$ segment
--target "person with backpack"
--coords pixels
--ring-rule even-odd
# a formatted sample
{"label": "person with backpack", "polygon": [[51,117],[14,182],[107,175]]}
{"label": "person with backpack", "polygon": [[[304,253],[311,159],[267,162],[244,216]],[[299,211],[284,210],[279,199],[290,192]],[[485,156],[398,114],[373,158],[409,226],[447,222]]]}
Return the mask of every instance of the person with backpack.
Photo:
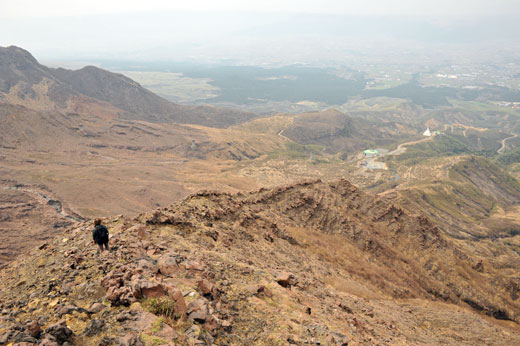
{"label": "person with backpack", "polygon": [[94,243],[98,245],[101,252],[105,250],[110,251],[109,246],[108,248],[109,236],[109,232],[106,226],[102,225],[101,223],[101,219],[97,218],[96,218],[94,222],[93,239]]}

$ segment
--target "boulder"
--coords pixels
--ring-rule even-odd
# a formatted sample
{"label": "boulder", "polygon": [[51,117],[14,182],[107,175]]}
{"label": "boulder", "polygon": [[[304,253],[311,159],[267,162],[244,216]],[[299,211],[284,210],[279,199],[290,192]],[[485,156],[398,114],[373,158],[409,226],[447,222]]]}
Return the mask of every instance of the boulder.
{"label": "boulder", "polygon": [[202,323],[205,322],[208,317],[208,315],[207,311],[203,310],[196,310],[198,311],[193,311],[193,312],[189,314],[189,320]]}
{"label": "boulder", "polygon": [[217,293],[217,289],[215,285],[216,284],[210,283],[208,280],[204,279],[198,282],[198,285],[199,289],[203,296],[211,296],[212,298],[216,298]]}
{"label": "boulder", "polygon": [[167,253],[159,258],[158,262],[159,272],[164,275],[169,276],[173,276],[173,274],[177,273],[180,269],[177,262],[177,254]]}
{"label": "boulder", "polygon": [[91,313],[98,313],[104,310],[106,306],[100,303],[95,303],[87,310]]}
{"label": "boulder", "polygon": [[209,309],[207,304],[205,300],[199,299],[190,303],[187,308],[188,318],[191,321],[195,321],[200,323],[204,323],[208,317],[209,313]]}
{"label": "boulder", "polygon": [[203,271],[204,269],[203,265],[196,261],[192,261],[185,264],[185,269],[188,270],[199,271]]}
{"label": "boulder", "polygon": [[154,260],[147,258],[143,258],[138,261],[136,265],[139,272],[143,273],[145,272],[149,272],[153,274],[157,273],[159,271],[159,267],[155,262]]}
{"label": "boulder", "polygon": [[164,323],[163,323],[160,330],[156,332],[154,332],[154,335],[167,340],[172,340],[178,337],[178,333],[171,327],[168,324]]}
{"label": "boulder", "polygon": [[73,312],[78,310],[79,309],[75,306],[71,305],[65,305],[59,304],[55,307],[55,311],[58,316],[58,317],[62,317],[64,315],[68,314],[72,314]]}
{"label": "boulder", "polygon": [[127,306],[136,301],[136,300],[132,291],[130,288],[125,286],[126,287],[110,287],[107,292],[105,298],[110,301],[114,305],[123,305]]}
{"label": "boulder", "polygon": [[295,286],[298,282],[298,280],[292,273],[286,272],[282,272],[277,275],[276,279],[277,283],[281,285],[283,287],[290,288],[291,286]]}
{"label": "boulder", "polygon": [[187,317],[187,306],[185,300],[181,291],[177,289],[169,291],[170,298],[175,301],[175,313],[179,315],[184,321]]}
{"label": "boulder", "polygon": [[158,210],[157,210],[153,212],[151,217],[148,218],[146,222],[149,224],[171,224],[171,221],[169,217]]}
{"label": "boulder", "polygon": [[26,333],[32,337],[35,338],[39,338],[39,337],[41,334],[41,328],[38,322],[36,321],[32,321],[26,324]]}
{"label": "boulder", "polygon": [[92,336],[100,333],[102,330],[105,324],[103,320],[93,319],[88,324],[85,329],[83,333],[87,336]]}
{"label": "boulder", "polygon": [[58,343],[63,343],[67,341],[74,335],[72,331],[67,326],[65,321],[60,321],[59,323],[52,325],[45,330],[45,333],[50,335],[54,337]]}
{"label": "boulder", "polygon": [[266,287],[263,285],[252,285],[245,288],[252,294],[261,297],[263,296],[268,297],[272,297],[273,295],[271,291]]}
{"label": "boulder", "polygon": [[143,280],[134,280],[132,283],[132,292],[135,298],[140,299],[138,298],[156,297],[160,297],[164,296],[168,294],[168,291],[164,284]]}

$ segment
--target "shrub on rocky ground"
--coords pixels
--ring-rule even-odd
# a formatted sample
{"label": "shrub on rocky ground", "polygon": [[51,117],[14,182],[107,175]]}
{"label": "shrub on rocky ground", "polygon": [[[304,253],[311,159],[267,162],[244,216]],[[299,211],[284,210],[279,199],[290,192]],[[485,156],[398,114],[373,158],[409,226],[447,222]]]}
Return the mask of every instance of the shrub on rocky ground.
{"label": "shrub on rocky ground", "polygon": [[142,301],[141,303],[144,309],[156,315],[163,316],[168,319],[175,320],[181,317],[175,313],[176,304],[175,301],[170,298],[165,296],[166,297],[154,298],[148,298]]}

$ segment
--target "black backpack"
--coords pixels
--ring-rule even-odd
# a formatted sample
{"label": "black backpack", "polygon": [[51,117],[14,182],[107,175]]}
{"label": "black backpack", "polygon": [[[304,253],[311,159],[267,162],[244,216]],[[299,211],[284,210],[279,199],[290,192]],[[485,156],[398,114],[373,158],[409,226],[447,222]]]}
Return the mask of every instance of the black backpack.
{"label": "black backpack", "polygon": [[108,241],[109,233],[107,227],[103,225],[97,225],[95,229],[94,236],[96,242],[99,241],[105,242]]}

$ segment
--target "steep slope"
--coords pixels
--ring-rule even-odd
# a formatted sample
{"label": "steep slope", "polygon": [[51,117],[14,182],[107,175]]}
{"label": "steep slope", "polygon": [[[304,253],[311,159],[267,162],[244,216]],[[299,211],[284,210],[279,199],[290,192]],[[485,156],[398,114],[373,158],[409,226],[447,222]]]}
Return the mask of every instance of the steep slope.
{"label": "steep slope", "polygon": [[520,242],[520,183],[500,167],[483,157],[467,156],[453,156],[426,160],[408,167],[399,167],[397,171],[401,179],[398,185],[380,194],[389,201],[398,203],[408,210],[416,210],[426,215],[467,254],[479,261],[475,267],[484,272],[489,270],[501,272],[503,287],[513,299],[517,299],[519,287],[517,266]]}
{"label": "steep slope", "polygon": [[171,122],[195,124],[218,127],[224,127],[246,121],[254,117],[252,113],[206,106],[183,106],[172,103],[152,93],[127,77],[91,66],[75,71],[60,68],[52,69],[38,63],[30,53],[20,48],[12,46],[4,48],[0,46],[0,102],[21,105],[34,110],[69,112],[106,115],[123,117],[129,119],[157,122]]}
{"label": "steep slope", "polygon": [[448,233],[455,237],[485,237],[492,234],[499,236],[498,232],[507,230],[507,224],[501,231],[499,227],[491,227],[483,221],[493,216],[497,211],[509,209],[520,203],[520,183],[505,171],[484,157],[468,156],[456,156],[449,158],[431,159],[408,167],[402,166],[396,169],[402,180],[397,191],[403,198],[402,204],[406,204],[409,209],[417,209],[426,215],[430,216]]}
{"label": "steep slope", "polygon": [[264,345],[305,344],[353,345],[390,344],[424,345],[430,344],[474,345],[483,342],[498,345],[517,344],[520,340],[517,323],[498,321],[470,310],[469,306],[500,319],[518,319],[519,306],[501,290],[500,273],[472,269],[473,260],[444,238],[436,227],[423,217],[415,216],[363,193],[346,181],[327,183],[315,181],[245,194],[199,193],[171,206],[131,220],[120,217],[106,220],[111,232],[112,252],[97,256],[90,239],[89,223],[80,224],[10,265],[0,273],[0,303],[6,317],[0,327],[0,342],[54,340],[84,345],[113,344],[131,345],[192,344]]}
{"label": "steep slope", "polygon": [[40,186],[25,186],[16,184],[12,182],[0,180],[0,267],[19,255],[24,254],[33,248],[40,245],[44,240],[53,239],[59,231],[58,230],[72,225],[81,218],[68,209],[62,202],[56,199]]}
{"label": "steep slope", "polygon": [[124,117],[131,119],[136,119],[157,122],[171,122],[197,124],[209,126],[222,127],[243,122],[253,118],[254,114],[245,112],[208,106],[182,106],[166,100],[143,88],[136,82],[120,74],[114,73],[92,66],[88,66],[74,71],[60,68],[55,70],[51,70],[52,74],[59,80],[70,86],[74,90],[89,97],[107,102],[118,108],[126,111]]}

